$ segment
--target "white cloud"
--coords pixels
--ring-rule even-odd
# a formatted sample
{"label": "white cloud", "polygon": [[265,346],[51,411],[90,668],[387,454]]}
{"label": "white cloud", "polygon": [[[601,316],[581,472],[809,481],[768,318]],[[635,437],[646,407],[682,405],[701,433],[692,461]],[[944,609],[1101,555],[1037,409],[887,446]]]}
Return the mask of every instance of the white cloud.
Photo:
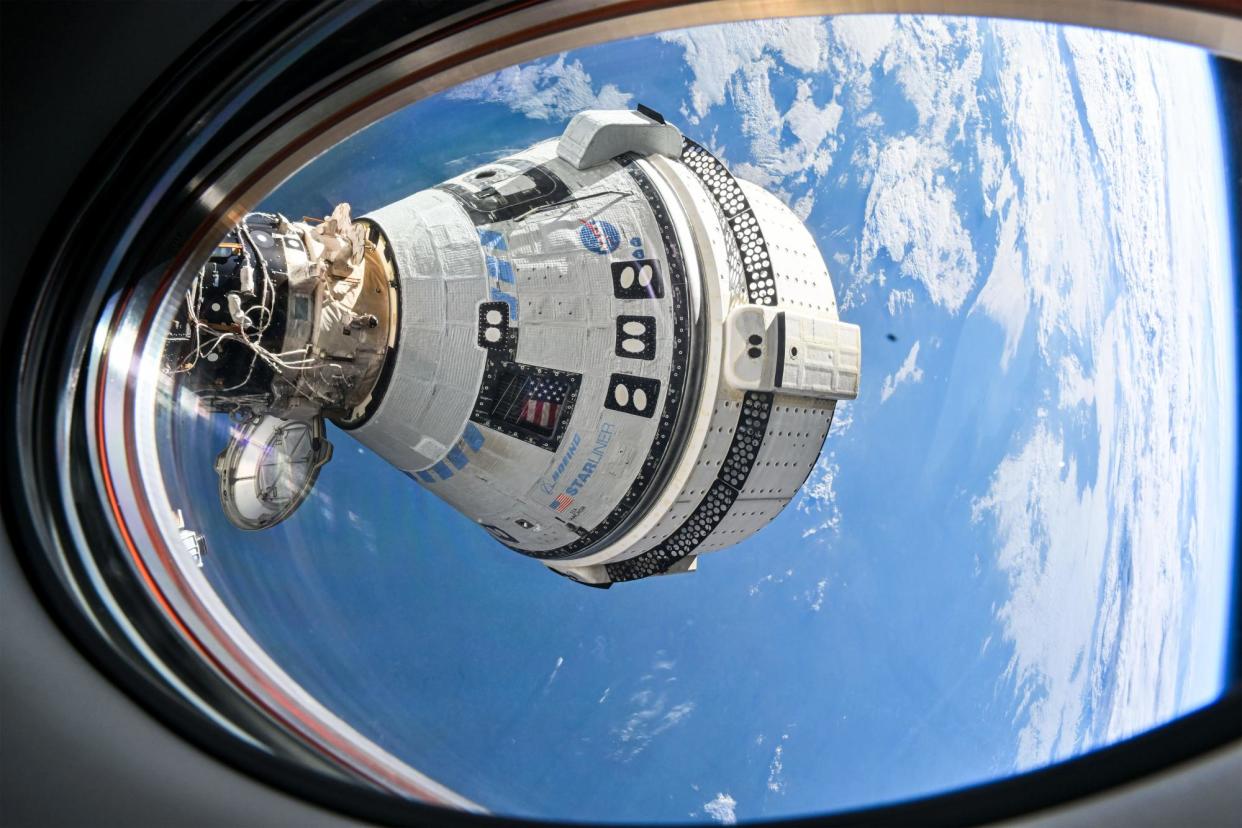
{"label": "white cloud", "polygon": [[835,408],[831,424],[830,433],[839,440],[850,432],[855,421],[854,418],[855,407],[847,405]]}
{"label": "white cloud", "polygon": [[1059,361],[1058,371],[1059,407],[1063,409],[1071,409],[1081,405],[1093,405],[1095,396],[1093,378],[1085,375],[1083,367],[1076,356],[1072,354],[1065,354]]}
{"label": "white cloud", "polygon": [[812,212],[815,202],[815,192],[809,188],[805,194],[789,205],[792,210],[801,220],[805,222]]}
{"label": "white cloud", "polygon": [[1072,753],[1082,721],[1088,670],[1075,670],[1089,641],[1096,614],[1096,592],[1108,529],[1106,513],[1092,490],[1079,497],[1076,483],[1077,463],[1072,457],[1066,462],[1064,445],[1042,423],[1020,452],[1000,464],[987,495],[972,505],[976,521],[990,512],[996,523],[999,568],[1009,576],[1009,597],[997,612],[1006,639],[1015,646],[1007,672],[1023,702],[1016,714],[1026,720],[1019,739],[1018,760],[1022,768]]}
{"label": "white cloud", "polygon": [[895,28],[881,65],[885,72],[893,72],[907,98],[916,109],[926,140],[935,145],[944,145],[947,138],[959,139],[967,123],[979,116],[977,86],[982,66],[982,51],[975,19],[927,16],[913,20],[904,20]]}
{"label": "white cloud", "polygon": [[553,670],[549,676],[545,685],[545,691],[549,688],[557,676],[561,667],[564,663],[564,657],[558,657]]}
{"label": "white cloud", "polygon": [[[944,150],[950,137],[957,138],[980,117],[975,92],[982,65],[982,49],[975,22],[968,19],[901,19],[883,15],[854,15],[823,20],[804,18],[702,27],[666,33],[660,37],[681,47],[693,78],[686,115],[696,123],[728,99],[740,117],[742,138],[749,143],[746,161],[730,165],[737,176],[773,191],[804,219],[810,216],[841,141],[837,131],[847,102],[860,115],[857,124],[865,133],[850,163],[869,192],[863,239],[853,265],[857,283],[839,291],[842,309],[849,309],[865,299],[861,289],[873,282],[883,283],[883,274],[870,272],[879,252],[887,252],[903,275],[923,283],[934,302],[956,312],[971,291],[978,271],[973,246],[957,212],[954,191],[945,181],[940,168],[953,166]],[[919,115],[918,134],[878,145],[869,134],[883,124],[876,112],[867,113],[872,72],[892,72]],[[813,76],[798,79],[792,103],[782,110],[772,92],[772,79],[788,66]]]}
{"label": "white cloud", "polygon": [[912,136],[888,140],[879,152],[865,208],[865,223],[860,241],[859,272],[869,271],[882,250],[897,264],[901,274],[922,284],[932,301],[954,313],[960,308],[973,288],[978,268],[972,240],[956,209],[956,196],[938,169],[945,161],[942,149]]}
{"label": "white cloud", "polygon": [[734,825],[737,821],[735,813],[736,801],[729,795],[725,793],[718,793],[715,798],[704,804],[704,811],[717,822],[724,825]]}
{"label": "white cloud", "polygon": [[812,98],[812,89],[810,81],[802,80],[798,85],[795,101],[783,117],[783,126],[787,126],[797,139],[794,150],[781,155],[781,168],[787,176],[808,166],[820,175],[826,173],[831,162],[831,154],[821,151],[828,139],[836,133],[844,108],[833,99],[821,107],[816,106]]}
{"label": "white cloud", "polygon": [[627,108],[633,96],[608,83],[596,92],[592,80],[577,60],[566,63],[563,53],[553,61],[519,65],[470,81],[452,89],[446,94],[450,99],[484,101],[504,104],[534,120],[564,120],[584,109],[604,109]]}
{"label": "white cloud", "polygon": [[696,708],[694,702],[684,702],[666,709],[667,697],[665,693],[656,694],[649,690],[643,690],[631,696],[631,703],[636,709],[619,730],[617,736],[621,744],[615,755],[624,761],[631,760],[642,752],[653,739],[676,725]]}
{"label": "white cloud", "polygon": [[1016,351],[1030,310],[1031,301],[1026,258],[1019,244],[1021,224],[1026,217],[1013,205],[1017,190],[1010,170],[1006,167],[1000,174],[1000,183],[995,192],[994,208],[1002,212],[993,263],[984,285],[969,313],[984,312],[1000,324],[1006,335],[1000,361],[1002,371],[1007,369],[1010,360]]}
{"label": "white cloud", "polygon": [[[864,111],[872,104],[871,79],[873,68],[892,40],[896,27],[896,18],[891,15],[850,15],[831,18],[829,24],[832,70],[843,90],[843,94],[856,111]],[[859,120],[858,125],[864,128],[875,126]]]}
{"label": "white cloud", "polygon": [[876,130],[880,129],[885,125],[882,116],[876,112],[870,112],[858,118],[856,124],[860,129]]}
{"label": "white cloud", "polygon": [[827,578],[822,578],[817,583],[814,592],[809,590],[804,594],[812,611],[818,612],[822,609],[827,583]]}
{"label": "white cloud", "polygon": [[[1003,147],[992,139],[988,133],[979,128],[977,134],[975,147],[979,162],[978,168],[980,192],[983,202],[985,216],[992,216],[998,207],[1004,205],[999,203],[999,192],[1007,172]],[[1009,185],[1012,190],[1012,179],[1009,179]]]}
{"label": "white cloud", "polygon": [[[740,118],[742,135],[749,143],[748,161],[730,165],[735,175],[773,191],[805,218],[814,206],[814,181],[828,172],[837,143],[836,133],[844,108],[832,97],[822,106],[815,103],[815,82],[827,65],[827,30],[822,19],[798,18],[704,27],[663,33],[661,39],[681,46],[693,77],[687,119],[695,124],[728,98]],[[770,87],[773,74],[782,72],[785,65],[811,76],[798,79],[793,102],[782,112],[778,107]],[[796,199],[790,194],[796,187],[801,193]]]}
{"label": "white cloud", "polygon": [[890,316],[896,316],[903,312],[905,309],[913,306],[915,297],[912,289],[894,289],[889,291],[887,302],[887,309]]}
{"label": "white cloud", "polygon": [[908,383],[920,383],[923,377],[923,370],[917,366],[917,359],[920,347],[920,342],[916,341],[911,348],[902,364],[894,374],[885,377],[881,390],[881,402],[886,402],[893,394],[899,386]]}
{"label": "white cloud", "polygon": [[783,746],[777,744],[769,768],[769,774],[767,784],[767,788],[770,792],[783,794],[785,790],[785,782],[783,778],[783,764],[782,760]]}
{"label": "white cloud", "polygon": [[818,459],[796,500],[795,508],[806,514],[816,514],[824,516],[819,523],[804,530],[801,537],[806,538],[825,530],[838,532],[841,524],[841,515],[836,501],[837,497],[834,485],[836,476],[839,472],[839,465],[835,460],[835,453],[827,452]]}
{"label": "white cloud", "polygon": [[669,689],[673,681],[672,677],[663,676],[664,681],[657,681],[657,673],[668,674],[676,664],[665,657],[662,651],[657,652],[651,673],[643,675],[639,680],[640,688],[629,697],[630,712],[626,719],[614,732],[617,742],[613,757],[628,762],[643,752],[653,739],[677,725],[694,711],[696,705],[691,701],[683,701],[672,705]]}
{"label": "white cloud", "polygon": [[827,32],[822,21],[814,18],[790,18],[747,23],[707,26],[661,33],[659,39],[682,46],[694,77],[690,91],[692,121],[696,123],[712,108],[724,103],[727,86],[738,72],[759,62],[765,53],[777,55],[791,66],[807,73],[820,72],[826,64],[827,50]]}
{"label": "white cloud", "polygon": [[831,23],[832,39],[842,55],[859,70],[869,70],[888,46],[893,36],[896,19],[893,15],[880,15],[844,15],[832,18]]}
{"label": "white cloud", "polygon": [[785,572],[783,577],[770,573],[762,577],[748,588],[748,593],[751,597],[760,593],[766,584],[780,584],[785,582],[785,579],[793,575],[793,570],[788,568]]}
{"label": "white cloud", "polygon": [[[1128,234],[1133,219],[1139,228],[1150,229],[1150,211],[1166,200],[1148,186],[1134,187],[1130,174],[1141,169],[1163,169],[1165,160],[1152,158],[1148,167],[1136,161],[1140,152],[1149,155],[1153,145],[1130,147],[1135,154],[1115,161],[1114,175],[1102,179],[1092,152],[1092,135],[1085,130],[1075,96],[1075,78],[1087,109],[1103,109],[1099,119],[1113,118],[1125,107],[1133,107],[1118,122],[1138,127],[1138,118],[1151,116],[1150,125],[1163,123],[1164,115],[1154,110],[1140,113],[1144,103],[1115,91],[1125,85],[1093,82],[1095,60],[1070,65],[1061,58],[1057,28],[1002,25],[993,28],[999,48],[999,94],[1011,135],[1011,164],[1000,173],[994,202],[1002,217],[995,262],[976,304],[1002,325],[1007,335],[1002,365],[1011,357],[1033,306],[1040,310],[1034,317],[1039,348],[1046,357],[1062,337],[1084,346],[1103,321],[1111,261],[1109,239],[1114,232]],[[1120,199],[1146,197],[1148,204],[1127,204]],[[1130,239],[1130,243],[1146,248],[1150,239]],[[1106,199],[1120,215],[1106,213]],[[1117,250],[1125,257],[1140,252]],[[984,140],[981,152],[991,152]],[[1126,60],[1115,48],[1112,55]]]}
{"label": "white cloud", "polygon": [[[964,18],[863,16],[834,18],[830,27],[835,48],[832,66],[842,88],[837,97],[848,102],[858,114],[855,123],[863,131],[849,163],[861,186],[869,188],[862,231],[853,264],[853,281],[840,290],[843,311],[866,302],[871,284],[885,285],[884,263],[876,260],[884,252],[902,276],[920,282],[936,304],[956,313],[974,289],[978,267],[972,239],[959,214],[955,189],[945,176],[960,169],[953,146],[969,133],[979,132],[978,85],[984,55],[976,21]],[[880,71],[894,77],[919,117],[914,132],[878,138],[882,120],[870,108],[872,73]],[[890,314],[902,305],[890,304]]]}
{"label": "white cloud", "polygon": [[[834,136],[844,109],[835,101],[830,101],[821,107],[814,104],[812,82],[805,79],[798,81],[795,99],[788,110],[782,112],[777,108],[770,86],[771,75],[776,66],[773,58],[765,58],[741,69],[729,86],[736,110],[741,117],[742,130],[749,143],[749,155],[753,162],[734,166],[738,176],[771,189],[805,184],[809,172],[821,177],[828,172],[837,143]],[[793,135],[794,141],[787,141],[786,134]]]}
{"label": "white cloud", "polygon": [[[1216,105],[1203,55],[1155,42],[1069,28],[1063,32],[1076,76],[1069,78],[1055,30],[998,26],[1003,104],[1013,129],[1013,168],[1021,189],[997,200],[1002,213],[1001,254],[1013,257],[1014,235],[1006,235],[1007,210],[1019,226],[1041,228],[1025,240],[1026,254],[990,276],[978,305],[1004,325],[1010,343],[1027,323],[1035,327],[1039,356],[1058,379],[1054,411],[1045,411],[1028,438],[996,468],[987,494],[973,503],[975,519],[990,521],[998,543],[997,564],[1009,579],[1010,595],[997,611],[1004,640],[1014,648],[1007,674],[1018,695],[1018,767],[1042,764],[1131,735],[1209,698],[1219,686],[1219,654],[1199,674],[1183,675],[1182,666],[1196,664],[1195,648],[1205,639],[1220,645],[1219,621],[1199,621],[1201,590],[1215,588],[1210,570],[1228,547],[1233,432],[1221,425],[1232,412],[1233,392],[1219,366],[1230,318],[1217,285],[1228,277],[1221,222],[1223,197],[1214,178],[1199,173],[1220,164],[1211,132],[1203,129]],[[1068,434],[1083,407],[1094,409],[1099,445],[1087,455]],[[1023,302],[1000,307],[996,296],[1024,287]],[[1006,286],[988,295],[995,278]]]}

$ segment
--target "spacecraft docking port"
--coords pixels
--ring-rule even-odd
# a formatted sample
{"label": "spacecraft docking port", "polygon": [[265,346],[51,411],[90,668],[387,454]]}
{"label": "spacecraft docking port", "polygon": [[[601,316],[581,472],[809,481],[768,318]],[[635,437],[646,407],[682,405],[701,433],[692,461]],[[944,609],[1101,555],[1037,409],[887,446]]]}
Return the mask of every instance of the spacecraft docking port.
{"label": "spacecraft docking port", "polygon": [[587,112],[578,113],[561,137],[481,167],[353,220],[344,204],[321,224],[255,212],[232,231],[198,275],[168,339],[166,371],[212,410],[230,413],[238,423],[232,443],[217,459],[222,505],[236,526],[263,529],[288,517],[306,497],[332,452],[322,425],[325,417],[479,524],[503,544],[576,581],[595,586],[694,569],[698,555],[735,544],[762,528],[793,499],[819,457],[837,402],[856,397],[861,367],[860,330],[840,320],[829,272],[810,234],[793,212],[761,187],[736,179],[713,155],[648,109]]}

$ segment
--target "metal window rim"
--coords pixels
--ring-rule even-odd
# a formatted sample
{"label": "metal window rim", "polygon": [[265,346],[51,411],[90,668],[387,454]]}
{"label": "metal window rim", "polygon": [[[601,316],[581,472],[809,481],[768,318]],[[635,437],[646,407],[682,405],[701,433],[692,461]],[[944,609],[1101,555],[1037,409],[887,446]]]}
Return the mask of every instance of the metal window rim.
{"label": "metal window rim", "polygon": [[[267,192],[311,158],[371,122],[432,93],[514,63],[607,40],[691,25],[764,17],[871,12],[945,13],[1046,20],[1133,32],[1198,45],[1219,55],[1242,60],[1242,17],[1224,2],[1144,3],[1124,0],[912,2],[899,0],[711,0],[707,2],[528,1],[483,3],[463,11],[421,7],[415,29],[380,25],[395,7],[366,3],[327,2],[292,13],[257,4],[242,8],[212,30],[131,110],[87,169],[37,248],[40,274],[28,273],[22,283],[25,303],[36,309],[23,331],[14,319],[4,334],[17,363],[6,366],[4,428],[12,459],[3,517],[45,604],[96,664],[174,729],[234,765],[307,798],[366,818],[389,822],[444,818],[444,814],[355,788],[345,768],[334,783],[314,774],[315,760],[258,716],[241,730],[262,733],[267,749],[211,724],[210,716],[178,699],[165,674],[136,670],[138,653],[129,624],[154,641],[168,663],[191,669],[192,655],[157,611],[127,619],[95,595],[80,559],[119,554],[115,523],[105,507],[93,430],[104,423],[92,416],[99,401],[90,368],[138,354],[150,312],[168,286]],[[1193,757],[1242,736],[1242,700],[1236,690],[1205,710],[1114,747],[1029,775],[909,804],[826,817],[823,825],[860,819],[875,822],[945,819],[959,825],[1023,813],[1044,780],[1060,780],[1037,805],[1046,807]],[[226,688],[207,684],[201,692],[216,699],[217,709],[244,715],[244,706],[233,708]],[[398,36],[335,37],[357,31],[407,32]],[[220,53],[252,55],[240,65],[220,59]],[[93,458],[88,474],[80,466],[85,452]],[[336,52],[313,72],[318,55]]]}

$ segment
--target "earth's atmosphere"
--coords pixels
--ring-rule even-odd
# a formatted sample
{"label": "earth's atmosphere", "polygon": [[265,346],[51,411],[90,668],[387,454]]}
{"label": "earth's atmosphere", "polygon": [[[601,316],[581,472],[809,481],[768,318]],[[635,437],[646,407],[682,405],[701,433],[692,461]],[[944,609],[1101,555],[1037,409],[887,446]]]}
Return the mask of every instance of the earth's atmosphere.
{"label": "earth's atmosphere", "polygon": [[502,813],[607,820],[733,820],[801,814],[892,800],[1012,774],[1119,740],[1210,701],[1222,691],[1235,523],[1236,341],[1218,104],[1207,56],[1196,49],[1096,31],[1012,22],[878,16],[772,21],[677,31],[565,53],[479,79],[401,111],[319,157],[261,205],[294,217],[325,214],[343,200],[359,215],[478,164],[558,134],[580,109],[651,105],[748,179],[773,190],[805,219],[830,266],[845,319],[863,327],[864,380],[858,401],[842,404],[809,485],[773,524],[739,547],[701,559],[698,573],[586,590],[513,553],[341,432],[311,500],[284,525],[260,534],[238,532],[220,514],[211,462],[228,432],[224,417],[185,422],[178,449],[195,474],[190,518],[209,538],[205,573],[240,620],[293,677],[372,740],[462,794]]}

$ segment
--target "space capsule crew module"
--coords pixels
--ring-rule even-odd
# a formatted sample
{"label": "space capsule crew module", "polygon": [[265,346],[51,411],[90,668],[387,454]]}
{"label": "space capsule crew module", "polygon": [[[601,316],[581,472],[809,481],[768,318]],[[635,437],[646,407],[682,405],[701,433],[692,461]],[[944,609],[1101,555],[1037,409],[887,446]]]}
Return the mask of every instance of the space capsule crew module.
{"label": "space capsule crew module", "polygon": [[857,396],[861,360],[859,327],[839,321],[830,274],[809,232],[787,207],[759,186],[735,179],[716,157],[642,106],[638,111],[585,111],[576,116],[561,137],[481,167],[351,221],[346,204],[321,223],[250,213],[217,249],[193,285],[169,340],[167,370],[213,410],[230,412],[239,424],[217,463],[223,507],[235,525],[258,530],[284,519],[304,500],[332,450],[322,429],[325,416],[506,544],[572,579],[595,586],[694,569],[698,555],[735,544],[771,521],[799,490],[819,456],[837,402]]}

